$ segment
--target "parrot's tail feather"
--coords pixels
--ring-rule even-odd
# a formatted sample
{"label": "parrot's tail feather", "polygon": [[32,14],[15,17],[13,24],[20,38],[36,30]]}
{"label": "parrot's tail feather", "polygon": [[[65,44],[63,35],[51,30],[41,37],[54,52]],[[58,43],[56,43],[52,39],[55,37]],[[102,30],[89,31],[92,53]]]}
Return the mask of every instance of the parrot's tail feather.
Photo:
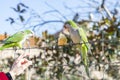
{"label": "parrot's tail feather", "polygon": [[0,50],[4,50],[5,49],[10,47],[7,45],[2,45],[0,48]]}
{"label": "parrot's tail feather", "polygon": [[90,74],[89,70],[87,66],[85,66],[86,73],[89,78],[90,78]]}

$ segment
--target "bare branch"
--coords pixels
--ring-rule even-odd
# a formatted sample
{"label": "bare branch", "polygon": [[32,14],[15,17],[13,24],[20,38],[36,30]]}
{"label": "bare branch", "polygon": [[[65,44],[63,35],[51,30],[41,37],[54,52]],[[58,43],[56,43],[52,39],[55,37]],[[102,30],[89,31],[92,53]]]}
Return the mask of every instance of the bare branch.
{"label": "bare branch", "polygon": [[59,23],[65,23],[63,21],[59,20],[48,20],[50,21],[45,21],[42,23],[35,25],[33,26],[35,27],[40,25],[44,25],[48,23],[58,22]]}
{"label": "bare branch", "polygon": [[105,5],[103,7],[106,12],[111,19],[113,18],[113,16],[110,12]]}
{"label": "bare branch", "polygon": [[102,0],[101,8],[103,8],[105,4],[105,0]]}
{"label": "bare branch", "polygon": [[105,0],[102,0],[101,8],[103,8],[106,12],[108,16],[112,19],[113,17],[109,10],[108,9],[105,5]]}
{"label": "bare branch", "polygon": [[56,10],[51,10],[47,11],[43,13],[44,15],[47,14],[54,12],[56,12]]}
{"label": "bare branch", "polygon": [[[46,11],[42,14],[44,15],[56,12],[57,13],[59,12],[55,10],[48,10],[50,11]],[[58,16],[53,16],[55,17],[61,20]],[[62,18],[63,18],[63,17],[62,16]]]}
{"label": "bare branch", "polygon": [[99,4],[99,2],[94,0],[88,0],[90,1],[96,3],[94,4]]}
{"label": "bare branch", "polygon": [[46,2],[45,3],[45,4],[54,10],[56,11],[54,12],[56,12],[60,15],[66,20],[69,20],[65,17],[67,16],[64,16],[61,12],[50,5]]}
{"label": "bare branch", "polygon": [[73,9],[69,7],[64,3],[63,2],[63,6],[67,9],[71,11],[71,12],[75,14],[75,11],[71,10]]}
{"label": "bare branch", "polygon": [[88,1],[90,0],[84,0],[84,1],[88,6],[88,8],[96,8],[98,7],[94,5],[96,4],[98,4],[100,3],[92,0]]}
{"label": "bare branch", "polygon": [[64,21],[60,20],[48,20],[50,21],[45,21],[35,25],[29,27],[29,28],[33,27],[33,29],[39,26],[41,26],[45,25],[49,23],[57,23],[55,22],[60,23],[64,23]]}

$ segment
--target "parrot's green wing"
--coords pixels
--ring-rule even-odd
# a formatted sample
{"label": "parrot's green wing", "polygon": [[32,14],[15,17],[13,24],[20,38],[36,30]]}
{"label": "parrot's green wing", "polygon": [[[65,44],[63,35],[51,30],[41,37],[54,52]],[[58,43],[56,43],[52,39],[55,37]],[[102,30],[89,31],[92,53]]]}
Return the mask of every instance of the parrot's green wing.
{"label": "parrot's green wing", "polygon": [[85,68],[86,72],[88,76],[89,78],[90,76],[88,66],[89,66],[88,61],[89,61],[88,56],[87,54],[88,50],[85,44],[82,44],[81,46],[81,50],[82,58]]}
{"label": "parrot's green wing", "polygon": [[21,47],[18,43],[7,43],[9,44],[5,44],[0,47],[0,50],[3,50],[7,48],[19,46],[18,47],[20,46]]}
{"label": "parrot's green wing", "polygon": [[84,42],[88,42],[88,41],[85,31],[81,28],[79,28],[79,33],[81,37]]}
{"label": "parrot's green wing", "polygon": [[88,50],[90,50],[90,45],[87,38],[85,31],[84,32],[83,28],[79,28],[79,31],[78,31],[83,42],[83,44],[84,42]]}
{"label": "parrot's green wing", "polygon": [[83,62],[85,66],[86,74],[87,72],[88,77],[90,77],[88,65],[89,66],[88,64],[89,62],[88,56],[88,52],[90,49],[90,45],[87,38],[86,34],[82,27],[79,27],[78,30],[80,36],[83,42],[81,46],[81,50]]}
{"label": "parrot's green wing", "polygon": [[70,24],[71,27],[76,30],[77,29],[78,30],[78,34],[79,34],[83,42],[84,44],[85,42],[85,44],[89,51],[90,49],[90,43],[89,45],[88,40],[85,32],[83,28],[82,27],[81,25],[80,27],[72,20],[68,20],[66,23]]}
{"label": "parrot's green wing", "polygon": [[8,43],[14,42],[13,43],[22,41],[24,37],[22,30],[21,32],[18,32],[13,35],[9,37],[5,40],[5,44]]}

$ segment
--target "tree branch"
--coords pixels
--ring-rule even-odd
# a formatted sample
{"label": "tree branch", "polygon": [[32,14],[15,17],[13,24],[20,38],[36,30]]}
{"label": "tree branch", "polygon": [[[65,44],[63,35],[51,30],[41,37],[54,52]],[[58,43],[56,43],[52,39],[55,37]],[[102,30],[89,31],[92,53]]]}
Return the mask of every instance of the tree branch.
{"label": "tree branch", "polygon": [[54,10],[54,12],[56,12],[60,15],[66,20],[69,20],[66,18],[67,17],[63,15],[60,11],[56,9],[46,2],[45,3],[46,5]]}

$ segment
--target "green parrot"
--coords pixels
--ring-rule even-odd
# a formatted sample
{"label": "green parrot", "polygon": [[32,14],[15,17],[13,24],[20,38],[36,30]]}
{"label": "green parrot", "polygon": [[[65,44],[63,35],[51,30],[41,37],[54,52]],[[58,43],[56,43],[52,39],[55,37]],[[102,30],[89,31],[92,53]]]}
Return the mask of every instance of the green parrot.
{"label": "green parrot", "polygon": [[88,76],[89,77],[90,77],[89,73],[88,64],[89,63],[88,60],[89,62],[88,55],[88,51],[90,51],[90,45],[87,38],[86,34],[82,27],[83,26],[79,27],[74,21],[70,20],[66,22],[65,25],[67,27],[70,34],[69,33],[71,40],[72,38],[73,43],[82,43],[80,45],[78,44],[77,46],[81,52],[83,64],[84,64],[86,72]]}
{"label": "green parrot", "polygon": [[6,39],[3,41],[3,44],[0,48],[0,50],[3,50],[7,48],[13,47],[17,47],[22,48],[23,46],[24,41],[26,40],[31,36],[33,36],[33,32],[30,30],[25,30],[23,31],[17,32],[11,36],[10,36]]}

